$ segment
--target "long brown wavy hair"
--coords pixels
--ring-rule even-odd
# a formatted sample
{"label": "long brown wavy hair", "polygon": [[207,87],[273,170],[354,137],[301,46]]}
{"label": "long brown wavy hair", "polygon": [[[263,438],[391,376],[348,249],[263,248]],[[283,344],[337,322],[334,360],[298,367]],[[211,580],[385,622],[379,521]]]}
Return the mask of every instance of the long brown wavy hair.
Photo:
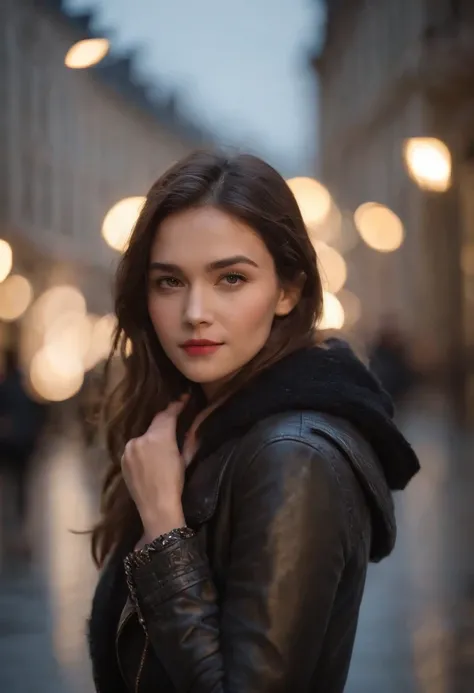
{"label": "long brown wavy hair", "polygon": [[[301,295],[296,307],[287,316],[275,318],[268,341],[262,350],[225,386],[227,396],[264,368],[296,349],[315,342],[315,327],[322,311],[322,289],[316,256],[296,201],[285,181],[272,167],[255,156],[244,154],[229,156],[219,153],[200,151],[191,154],[168,170],[151,188],[133,231],[129,245],[122,257],[116,274],[115,293],[116,332],[106,368],[107,393],[104,397],[103,419],[110,462],[103,485],[100,520],[92,532],[92,555],[99,566],[139,520],[138,513],[124,482],[121,471],[121,457],[127,441],[143,434],[156,414],[185,391],[192,392],[187,409],[189,421],[198,412],[202,396],[201,387],[186,380],[167,357],[157,338],[148,313],[148,267],[152,243],[162,221],[170,215],[195,207],[211,205],[246,223],[258,233],[274,260],[277,275],[282,286],[300,285]],[[119,355],[121,363],[120,373],[114,385],[110,387],[111,366]],[[127,340],[131,345],[131,351],[126,346]]]}

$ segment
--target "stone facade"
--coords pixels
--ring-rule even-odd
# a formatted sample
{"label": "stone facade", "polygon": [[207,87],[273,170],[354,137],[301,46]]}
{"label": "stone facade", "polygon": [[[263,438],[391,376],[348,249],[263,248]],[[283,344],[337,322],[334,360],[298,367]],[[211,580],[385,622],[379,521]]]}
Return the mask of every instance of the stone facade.
{"label": "stone facade", "polygon": [[102,220],[110,207],[123,197],[145,194],[154,180],[172,163],[209,139],[179,115],[172,101],[153,102],[135,78],[130,56],[106,59],[99,66],[85,70],[71,70],[64,66],[66,51],[77,41],[91,36],[89,16],[69,17],[58,0],[3,0],[0,5],[0,235],[9,240],[14,249],[16,269],[28,275],[38,289],[53,281],[73,281],[84,291],[91,311],[102,312],[110,309],[110,275],[118,255],[107,247],[101,235]]}
{"label": "stone facade", "polygon": [[[474,26],[474,6],[468,2],[405,0],[372,2],[368,0],[328,0],[327,34],[323,50],[315,61],[320,82],[322,175],[342,207],[353,211],[363,202],[376,201],[387,205],[401,217],[406,229],[406,240],[399,252],[384,256],[360,245],[351,259],[355,272],[354,282],[365,307],[365,325],[369,333],[376,328],[385,313],[395,314],[414,338],[437,340],[441,357],[446,357],[452,347],[452,312],[460,313],[459,258],[462,228],[459,212],[458,169],[471,137],[467,126],[469,118],[461,116],[474,93],[472,78],[474,66],[471,31]],[[429,194],[418,189],[406,174],[402,158],[403,140],[413,136],[437,136],[450,146],[454,159],[454,188],[445,195]],[[464,121],[460,138],[460,118]]]}
{"label": "stone facade", "polygon": [[[320,84],[321,175],[342,208],[352,212],[363,202],[374,201],[387,205],[399,215],[405,225],[406,239],[399,251],[386,255],[374,252],[360,243],[349,258],[352,270],[352,287],[361,298],[364,309],[363,329],[369,337],[378,327],[384,315],[395,315],[422,356],[430,354],[440,366],[444,364],[459,382],[466,382],[474,345],[474,260],[467,247],[474,248],[474,207],[470,201],[473,194],[474,168],[474,2],[466,0],[327,0],[327,27],[323,48],[314,61]],[[407,175],[402,156],[404,139],[415,136],[438,137],[448,145],[453,157],[453,185],[447,193],[437,194],[420,190]]]}

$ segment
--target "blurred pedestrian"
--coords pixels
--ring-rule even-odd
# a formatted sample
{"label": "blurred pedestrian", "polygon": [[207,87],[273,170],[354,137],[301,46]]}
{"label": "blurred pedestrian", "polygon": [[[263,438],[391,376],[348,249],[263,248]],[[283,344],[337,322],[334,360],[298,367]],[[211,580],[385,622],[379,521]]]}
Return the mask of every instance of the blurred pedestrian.
{"label": "blurred pedestrian", "polygon": [[[4,369],[0,384],[0,471],[2,486],[3,525],[2,529],[7,539],[7,549],[28,558],[31,549],[27,529],[29,484],[32,459],[45,421],[46,407],[33,399],[25,388],[24,376],[19,364],[18,351],[13,347],[9,347],[4,354]],[[7,500],[10,501],[13,532],[7,532],[4,525]]]}
{"label": "blurred pedestrian", "polygon": [[388,317],[383,320],[382,325],[369,349],[370,368],[393,399],[396,405],[400,406],[413,387],[416,377],[415,370],[411,362],[408,347],[403,334],[394,318]]}

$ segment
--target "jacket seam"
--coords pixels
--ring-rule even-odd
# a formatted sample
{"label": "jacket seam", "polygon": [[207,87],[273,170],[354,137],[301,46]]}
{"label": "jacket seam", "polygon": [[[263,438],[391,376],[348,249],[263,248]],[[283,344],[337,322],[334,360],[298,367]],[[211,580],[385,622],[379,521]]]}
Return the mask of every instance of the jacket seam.
{"label": "jacket seam", "polygon": [[[242,473],[245,473],[255,461],[256,458],[265,450],[274,443],[284,441],[299,443],[317,452],[321,451],[318,447],[304,439],[301,435],[299,436],[285,434],[281,434],[270,438],[272,439],[267,440],[254,452]],[[340,454],[342,459],[345,459],[342,453],[336,445],[333,445],[334,450]],[[325,437],[321,436],[322,441],[330,443]],[[336,471],[333,463],[329,460],[332,469]],[[337,480],[339,486],[339,475],[336,473]]]}
{"label": "jacket seam", "polygon": [[[240,479],[248,471],[259,455],[274,443],[283,441],[296,442],[316,452],[324,452],[313,444],[301,437],[285,434],[281,434],[275,436],[270,439],[265,441],[253,454],[248,463],[242,471]],[[341,493],[340,507],[351,516],[352,511],[345,498],[345,494],[340,479],[340,475],[335,465],[329,457],[325,457],[329,464],[334,475],[338,489]],[[351,553],[351,542],[348,530],[344,530],[343,523],[341,523],[341,528],[344,547],[345,559],[349,560]],[[330,444],[334,451],[340,455],[342,460],[346,463],[345,457],[342,452],[336,445],[331,443],[327,438],[321,437],[321,440]]]}
{"label": "jacket seam", "polygon": [[179,582],[171,580],[165,585],[159,587],[151,594],[143,595],[139,595],[139,600],[147,610],[156,606],[160,606],[174,597],[186,590],[193,587],[198,584],[209,580],[210,577],[207,570],[204,574],[201,569],[197,569],[179,577]]}

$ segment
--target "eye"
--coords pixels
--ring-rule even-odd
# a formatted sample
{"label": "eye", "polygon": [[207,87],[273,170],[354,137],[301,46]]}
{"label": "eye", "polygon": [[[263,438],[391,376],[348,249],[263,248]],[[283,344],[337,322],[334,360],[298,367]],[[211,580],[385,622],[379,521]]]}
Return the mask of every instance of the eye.
{"label": "eye", "polygon": [[160,277],[156,278],[153,282],[156,287],[160,289],[173,289],[181,286],[180,280],[175,277],[170,276],[168,277]]}
{"label": "eye", "polygon": [[242,283],[247,281],[246,277],[240,273],[232,272],[233,273],[228,273],[222,276],[219,281],[223,282],[229,286],[236,286]]}

